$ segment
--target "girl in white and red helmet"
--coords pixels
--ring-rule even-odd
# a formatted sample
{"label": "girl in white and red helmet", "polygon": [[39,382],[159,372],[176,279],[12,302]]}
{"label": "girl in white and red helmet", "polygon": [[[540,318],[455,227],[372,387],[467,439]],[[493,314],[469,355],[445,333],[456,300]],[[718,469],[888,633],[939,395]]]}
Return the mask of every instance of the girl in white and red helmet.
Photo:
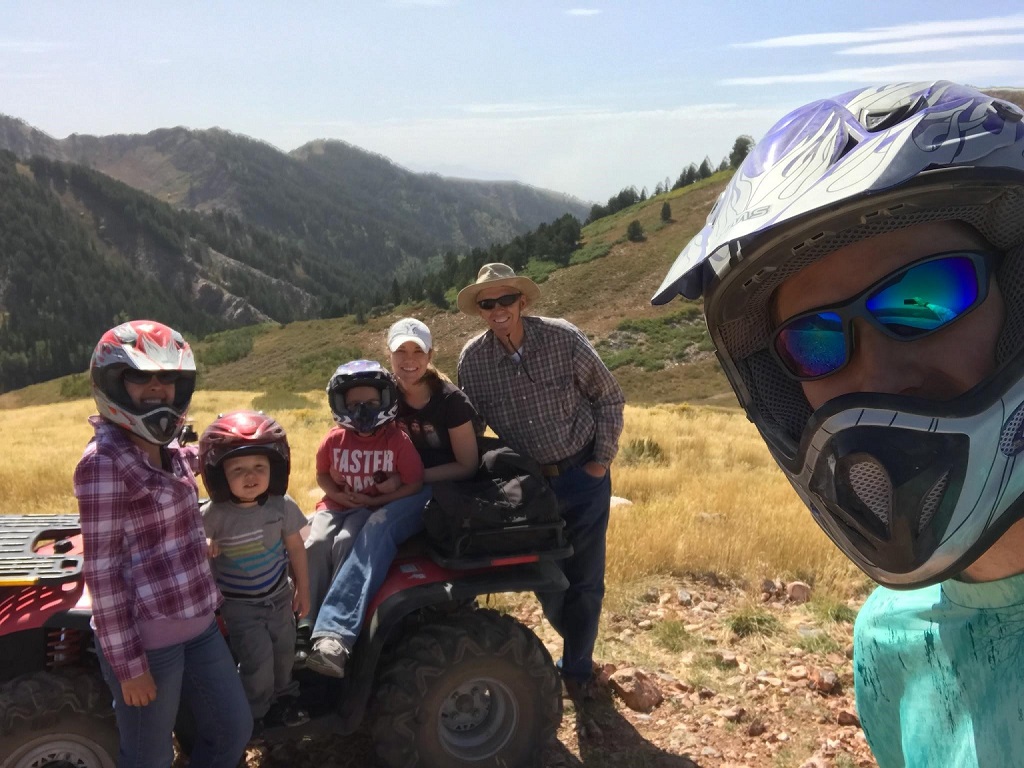
{"label": "girl in white and red helmet", "polygon": [[195,450],[181,447],[175,440],[183,425],[195,384],[195,364],[191,349],[180,333],[156,321],[140,320],[121,324],[105,333],[94,350],[90,369],[98,415],[90,419],[95,432],[73,474],[85,551],[83,571],[91,597],[97,647],[102,673],[111,690],[120,737],[119,765],[170,766],[173,756],[172,733],[181,697],[191,709],[199,728],[190,764],[207,768],[234,768],[252,731],[252,718],[231,654],[214,618],[221,599],[209,565],[194,473]]}
{"label": "girl in white and red helmet", "polygon": [[653,300],[704,296],[706,319],[718,356],[742,405],[817,523],[853,562],[882,585],[864,605],[855,624],[854,665],[858,712],[879,766],[989,766],[1019,764],[1024,751],[1021,705],[1024,691],[1024,447],[1024,111],[1014,104],[962,85],[941,81],[866,88],[807,105],[785,116],[753,149],[718,200],[705,227],[682,252]]}

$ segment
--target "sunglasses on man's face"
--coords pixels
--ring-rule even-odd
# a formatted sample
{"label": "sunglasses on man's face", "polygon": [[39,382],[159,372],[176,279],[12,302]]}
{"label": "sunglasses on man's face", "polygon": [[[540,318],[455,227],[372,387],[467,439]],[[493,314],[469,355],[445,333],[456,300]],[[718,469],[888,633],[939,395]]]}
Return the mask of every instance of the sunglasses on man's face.
{"label": "sunglasses on man's face", "polygon": [[495,298],[477,300],[477,304],[482,310],[489,311],[494,309],[497,304],[503,307],[508,307],[517,302],[522,294],[520,293],[508,294]]}
{"label": "sunglasses on man's face", "polygon": [[923,338],[949,325],[981,304],[987,295],[992,254],[976,251],[954,251],[935,255],[900,268],[845,302],[812,310],[788,319],[775,329],[770,350],[792,378],[801,381],[811,381],[835,374],[850,361],[854,344],[853,320],[860,317],[890,338],[902,341],[911,341]]}
{"label": "sunglasses on man's face", "polygon": [[134,385],[144,385],[149,383],[155,377],[160,384],[167,385],[176,383],[182,376],[181,372],[172,370],[164,371],[148,371],[129,368],[124,371],[123,380]]}

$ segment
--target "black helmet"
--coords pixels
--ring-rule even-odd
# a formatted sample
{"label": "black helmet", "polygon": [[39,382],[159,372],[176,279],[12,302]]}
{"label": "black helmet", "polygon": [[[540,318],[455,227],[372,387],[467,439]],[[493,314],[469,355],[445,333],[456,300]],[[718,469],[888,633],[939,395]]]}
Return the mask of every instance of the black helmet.
{"label": "black helmet", "polygon": [[[397,415],[399,402],[398,389],[393,375],[376,361],[366,360],[356,360],[340,365],[330,379],[327,389],[330,407],[335,420],[341,427],[364,433],[371,433],[394,419]],[[349,388],[367,386],[376,388],[380,394],[380,406],[376,408],[360,405],[350,411],[345,403],[345,395]]]}

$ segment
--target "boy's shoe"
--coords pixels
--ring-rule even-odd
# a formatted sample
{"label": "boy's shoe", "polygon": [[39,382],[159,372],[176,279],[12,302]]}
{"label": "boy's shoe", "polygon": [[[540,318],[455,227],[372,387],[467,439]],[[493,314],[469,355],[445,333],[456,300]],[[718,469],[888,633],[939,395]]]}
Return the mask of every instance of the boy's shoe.
{"label": "boy's shoe", "polygon": [[312,642],[310,636],[312,629],[309,625],[301,624],[296,629],[296,634],[295,651],[293,668],[300,669],[306,667],[306,661],[310,652]]}
{"label": "boy's shoe", "polygon": [[297,698],[292,696],[285,696],[276,700],[261,720],[263,728],[267,728],[280,726],[293,727],[305,724],[310,720],[308,713],[300,706]]}
{"label": "boy's shoe", "polygon": [[345,668],[349,655],[349,651],[342,641],[333,637],[321,637],[315,641],[312,651],[306,659],[306,667],[320,674],[338,678],[343,678],[345,674]]}

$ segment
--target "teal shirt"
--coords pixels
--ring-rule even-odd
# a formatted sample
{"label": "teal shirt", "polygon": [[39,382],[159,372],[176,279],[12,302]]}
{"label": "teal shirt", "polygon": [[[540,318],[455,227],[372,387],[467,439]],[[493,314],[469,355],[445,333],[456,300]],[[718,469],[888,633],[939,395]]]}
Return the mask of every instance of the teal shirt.
{"label": "teal shirt", "polygon": [[1024,574],[994,582],[971,584],[952,580],[936,586],[910,591],[895,591],[880,587],[868,598],[854,625],[854,671],[857,708],[864,731],[880,768],[931,768],[949,766],[959,768],[1004,768],[1024,765]]}

